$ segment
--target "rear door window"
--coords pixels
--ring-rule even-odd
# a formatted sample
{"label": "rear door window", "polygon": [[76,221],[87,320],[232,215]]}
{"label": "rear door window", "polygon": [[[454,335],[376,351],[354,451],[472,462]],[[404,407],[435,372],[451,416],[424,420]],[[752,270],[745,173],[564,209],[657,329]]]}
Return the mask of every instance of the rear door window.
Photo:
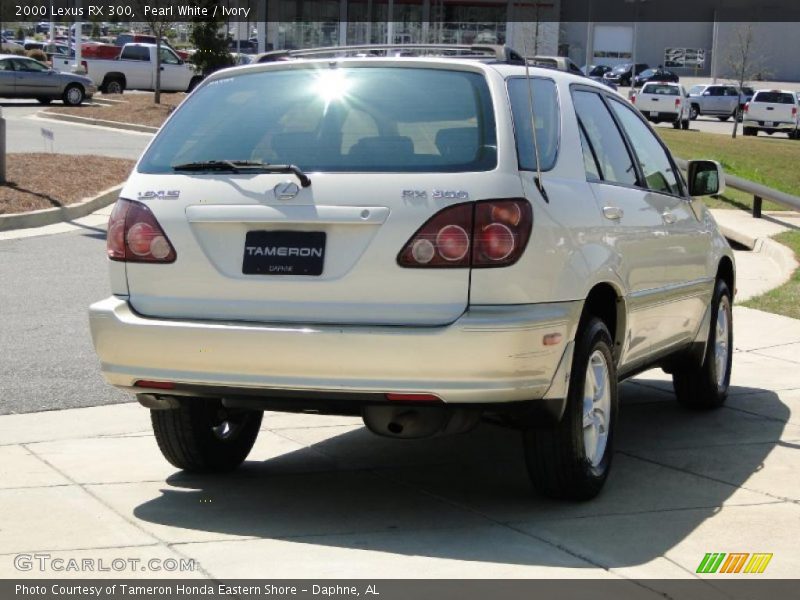
{"label": "rear door window", "polygon": [[245,160],[279,164],[294,164],[307,171],[350,172],[459,172],[492,170],[496,165],[496,136],[493,106],[487,83],[481,74],[465,71],[412,68],[360,67],[332,68],[297,68],[251,73],[217,80],[196,90],[166,124],[138,166],[141,172],[170,172],[175,164],[215,160]]}
{"label": "rear door window", "polygon": [[[508,80],[508,89],[511,105],[519,164],[521,170],[536,170],[536,147],[531,123],[535,126],[536,139],[540,169],[544,171],[552,169],[555,164],[559,145],[560,113],[555,85],[552,80],[539,78],[528,79],[517,77]],[[530,112],[533,105],[533,118]]]}
{"label": "rear door window", "polygon": [[584,162],[588,180],[599,179],[608,182],[632,186],[637,184],[637,173],[622,136],[611,114],[598,93],[576,90],[572,95],[582,137]]}

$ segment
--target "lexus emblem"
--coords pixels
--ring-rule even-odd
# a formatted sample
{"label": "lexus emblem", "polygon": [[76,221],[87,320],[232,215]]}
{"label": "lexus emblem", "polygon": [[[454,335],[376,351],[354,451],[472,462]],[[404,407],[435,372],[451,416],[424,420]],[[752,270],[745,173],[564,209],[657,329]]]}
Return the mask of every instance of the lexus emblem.
{"label": "lexus emblem", "polygon": [[282,200],[289,200],[295,197],[299,193],[300,189],[296,183],[290,181],[286,181],[277,184],[273,189],[274,192],[277,199]]}

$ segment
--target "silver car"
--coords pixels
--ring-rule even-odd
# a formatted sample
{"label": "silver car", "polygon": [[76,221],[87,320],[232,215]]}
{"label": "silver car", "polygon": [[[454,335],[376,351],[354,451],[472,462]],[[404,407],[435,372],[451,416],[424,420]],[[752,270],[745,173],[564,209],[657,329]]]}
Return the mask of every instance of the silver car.
{"label": "silver car", "polygon": [[31,58],[13,55],[0,55],[0,98],[34,98],[43,104],[48,104],[53,100],[61,99],[67,105],[76,106],[81,104],[84,100],[92,97],[97,90],[95,85],[89,78],[74,74],[55,71],[44,64]]}
{"label": "silver car", "polygon": [[723,192],[724,175],[716,162],[689,161],[685,180],[665,145],[633,106],[613,91],[581,75],[528,65],[511,48],[489,47],[482,58],[472,47],[441,47],[446,56],[431,56],[431,45],[415,47],[423,56],[363,56],[365,52],[412,53],[415,46],[285,50],[261,56],[263,63],[216,72],[197,87],[164,124],[125,184],[109,221],[107,245],[112,295],[90,307],[90,328],[106,381],[135,395],[150,411],[155,437],[165,458],[178,468],[196,472],[230,471],[243,462],[255,441],[265,410],[358,415],[375,434],[404,440],[470,430],[482,416],[520,430],[531,482],[546,495],[576,500],[597,495],[610,469],[617,418],[617,382],[652,366],[671,372],[678,402],[706,410],[723,404],[731,378],[734,255],[704,205],[692,197]]}

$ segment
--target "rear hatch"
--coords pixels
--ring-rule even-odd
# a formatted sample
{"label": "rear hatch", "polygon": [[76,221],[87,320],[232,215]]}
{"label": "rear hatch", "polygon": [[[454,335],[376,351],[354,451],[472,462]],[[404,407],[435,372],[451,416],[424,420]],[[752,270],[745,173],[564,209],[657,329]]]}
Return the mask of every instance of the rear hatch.
{"label": "rear hatch", "polygon": [[[126,264],[131,305],[146,316],[276,322],[366,324],[444,324],[459,318],[468,304],[469,272],[467,268],[434,269],[400,268],[396,258],[406,243],[429,218],[446,206],[474,199],[521,195],[519,176],[494,172],[497,162],[493,105],[485,77],[480,71],[380,66],[330,68],[326,62],[321,69],[293,65],[265,70],[261,66],[230,77],[213,80],[190,96],[153,141],[122,195],[148,204],[178,254],[174,264]],[[215,168],[203,169],[208,160],[297,165],[312,183],[306,188],[295,174],[270,172],[270,167]]]}
{"label": "rear hatch", "polygon": [[747,119],[762,122],[764,127],[770,127],[779,123],[794,123],[797,119],[797,100],[791,92],[771,91],[758,91],[751,100],[747,112]]}
{"label": "rear hatch", "polygon": [[641,92],[635,96],[635,104],[640,111],[647,116],[652,113],[673,113],[677,114],[680,110],[683,99],[681,99],[679,87],[655,83],[647,83],[643,87]]}

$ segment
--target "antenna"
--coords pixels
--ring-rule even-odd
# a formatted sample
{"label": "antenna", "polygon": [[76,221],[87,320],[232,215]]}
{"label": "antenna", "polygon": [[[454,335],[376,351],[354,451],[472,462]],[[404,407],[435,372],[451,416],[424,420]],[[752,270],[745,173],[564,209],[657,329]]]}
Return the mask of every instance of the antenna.
{"label": "antenna", "polygon": [[536,174],[534,181],[536,186],[546,203],[549,203],[549,199],[546,193],[542,183],[539,149],[538,144],[535,122],[534,103],[532,80],[530,76],[528,50],[527,45],[527,37],[523,34],[523,46],[525,69],[525,74],[528,93],[528,97],[530,117],[533,141],[536,167]]}

